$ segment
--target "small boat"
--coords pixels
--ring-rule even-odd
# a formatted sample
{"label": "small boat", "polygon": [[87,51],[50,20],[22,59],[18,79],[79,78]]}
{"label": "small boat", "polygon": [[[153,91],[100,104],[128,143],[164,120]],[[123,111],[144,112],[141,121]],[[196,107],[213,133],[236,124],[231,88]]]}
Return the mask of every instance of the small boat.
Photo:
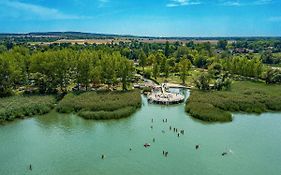
{"label": "small boat", "polygon": [[146,147],[150,147],[150,144],[149,143],[145,143],[144,145],[145,149]]}

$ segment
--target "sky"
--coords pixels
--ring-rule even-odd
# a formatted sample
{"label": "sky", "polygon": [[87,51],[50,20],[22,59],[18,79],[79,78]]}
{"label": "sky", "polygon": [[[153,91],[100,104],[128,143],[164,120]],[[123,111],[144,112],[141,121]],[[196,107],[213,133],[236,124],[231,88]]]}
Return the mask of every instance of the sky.
{"label": "sky", "polygon": [[0,33],[15,33],[67,31],[113,34],[125,34],[143,36],[176,37],[216,37],[220,36],[224,37],[235,36],[281,36],[281,0],[0,0]]}

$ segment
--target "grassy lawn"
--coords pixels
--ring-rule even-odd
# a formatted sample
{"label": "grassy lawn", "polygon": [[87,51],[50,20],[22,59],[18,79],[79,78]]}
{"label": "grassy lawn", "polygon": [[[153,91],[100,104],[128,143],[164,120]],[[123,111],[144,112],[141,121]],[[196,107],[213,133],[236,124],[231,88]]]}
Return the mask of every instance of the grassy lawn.
{"label": "grassy lawn", "polygon": [[232,121],[231,112],[235,112],[260,113],[268,111],[281,111],[281,85],[267,85],[263,83],[258,83],[246,81],[238,81],[233,83],[231,91],[207,91],[205,92],[197,90],[192,90],[191,95],[187,102],[185,110],[189,113],[194,117],[206,121],[219,121],[223,122]]}
{"label": "grassy lawn", "polygon": [[[182,79],[181,81],[180,76],[178,76],[173,73],[174,74],[170,74],[168,78],[162,77],[158,77],[157,80],[159,83],[170,82],[168,83],[182,84]],[[202,69],[192,69],[189,71],[189,75],[186,78],[186,85],[189,86],[193,85],[193,80],[194,82],[193,78],[199,75],[202,71]]]}
{"label": "grassy lawn", "polygon": [[57,107],[57,111],[62,113],[66,113],[77,112],[79,116],[88,119],[116,119],[124,117],[128,117],[131,114],[136,111],[137,108],[141,107],[141,97],[139,91],[135,90],[135,91],[122,92],[118,91],[110,92],[86,92],[79,95],[76,95],[72,93],[67,95],[60,102]]}
{"label": "grassy lawn", "polygon": [[[182,80],[181,80],[179,75],[176,75],[176,73],[170,73],[168,77],[169,78],[167,78],[163,76],[158,76],[156,80],[159,84],[167,82],[169,83],[182,84]],[[190,72],[189,70],[189,74],[186,78],[186,85],[189,86],[193,85],[193,78],[197,76],[201,73],[205,71],[204,69],[196,68],[191,68]],[[152,66],[147,66],[143,69],[146,71],[152,71]],[[142,71],[142,67],[137,67],[138,70]],[[153,75],[152,78],[154,79]]]}
{"label": "grassy lawn", "polygon": [[7,121],[11,121],[15,119],[16,118],[22,118],[29,117],[35,115],[39,115],[47,113],[52,109],[53,109],[55,102],[55,98],[52,96],[12,96],[14,97],[0,98],[0,122]]}
{"label": "grassy lawn", "polygon": [[182,83],[182,81],[179,76],[171,75],[167,78],[163,77],[157,77],[157,82],[162,83],[166,82],[180,84]]}

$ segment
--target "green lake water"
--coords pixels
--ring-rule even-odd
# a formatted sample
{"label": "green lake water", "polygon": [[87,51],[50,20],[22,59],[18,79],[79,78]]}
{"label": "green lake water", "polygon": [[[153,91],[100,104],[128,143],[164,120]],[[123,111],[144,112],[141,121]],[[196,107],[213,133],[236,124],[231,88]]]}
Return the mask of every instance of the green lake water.
{"label": "green lake water", "polygon": [[[65,115],[53,112],[47,115],[16,121],[0,126],[0,175],[20,175],[24,174],[45,175],[146,175],[150,174],[169,175],[206,175],[281,175],[281,113],[266,113],[258,116],[245,114],[234,114],[234,121],[230,123],[223,123],[209,124],[193,119],[184,112],[184,104],[169,106],[163,106],[148,104],[143,96],[143,105],[141,109],[129,118],[109,121],[93,121],[85,120],[73,114]],[[178,137],[176,133],[169,130],[169,126],[185,130],[185,134]],[[167,158],[162,155],[163,149],[169,152]],[[143,143],[150,143],[152,147],[144,148]],[[28,165],[32,163],[32,171],[28,170]],[[199,150],[195,149],[195,144],[200,144]],[[168,119],[168,123],[163,123],[163,118]],[[220,155],[225,151],[229,153],[225,156]],[[102,161],[101,157],[102,153],[106,156]],[[154,123],[150,122],[153,117]],[[155,137],[155,143],[152,142]]]}

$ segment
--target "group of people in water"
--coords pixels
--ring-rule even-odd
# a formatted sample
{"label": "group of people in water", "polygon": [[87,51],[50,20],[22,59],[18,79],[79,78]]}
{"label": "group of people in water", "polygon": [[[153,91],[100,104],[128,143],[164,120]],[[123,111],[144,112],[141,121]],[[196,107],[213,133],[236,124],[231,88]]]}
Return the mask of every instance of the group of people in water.
{"label": "group of people in water", "polygon": [[164,151],[164,149],[162,153],[166,158],[168,155],[168,151]]}
{"label": "group of people in water", "polygon": [[[184,135],[185,131],[183,130],[184,129],[180,130],[177,128],[170,126],[169,125],[169,130],[172,131],[173,129],[173,132],[177,133],[177,136],[180,137],[180,134]],[[168,151],[163,150],[162,152],[163,156],[167,157],[168,155]],[[168,123],[168,119],[167,118],[163,118],[165,119],[162,119],[163,124],[164,123]],[[146,144],[145,142],[144,147],[148,147],[151,145],[147,143]],[[151,123],[155,122],[154,121],[153,117],[151,120]],[[153,129],[153,125],[151,125],[150,128]],[[165,130],[162,130],[162,133],[165,133]],[[155,142],[155,138],[153,138],[152,141]]]}
{"label": "group of people in water", "polygon": [[[179,138],[181,134],[184,135],[185,131],[186,130],[181,129],[183,130],[180,130],[177,128],[170,126],[169,127],[170,132],[172,129],[173,131],[173,132],[177,133],[177,135]],[[232,151],[226,151],[224,152],[220,155],[225,156],[230,152]],[[168,119],[166,118],[161,120],[163,121],[161,122],[165,123],[168,123]],[[166,158],[168,154],[168,152],[163,150],[163,154]],[[195,144],[195,148],[197,151],[200,147],[200,146],[198,143],[196,146]],[[151,120],[152,124],[154,122],[154,121],[153,117]],[[165,133],[164,129],[163,131],[162,129],[162,133]],[[153,138],[153,142],[155,142],[155,138]],[[153,127],[151,124],[151,130]]]}
{"label": "group of people in water", "polygon": [[[170,126],[169,125],[169,130],[174,132],[177,133],[177,136],[180,137],[180,135],[184,135],[185,134],[185,130],[182,129],[180,130],[177,128]],[[163,150],[162,153],[163,156],[167,157],[168,155],[168,151]],[[145,143],[143,146],[146,148],[150,147],[152,145],[149,143]],[[168,119],[166,118],[161,120],[163,121],[161,122],[165,123],[168,123]],[[197,151],[200,147],[200,146],[198,143],[196,146],[195,144],[195,148]],[[223,156],[227,155],[229,153],[227,152],[223,152],[222,155]],[[105,155],[103,153],[101,156],[101,159],[105,159]],[[152,142],[155,143],[156,139],[154,138],[153,137]],[[152,117],[151,122],[152,123],[154,123],[154,119]],[[151,125],[150,128],[153,129],[153,125]],[[162,129],[162,133],[165,133],[164,129],[163,131]],[[132,151],[132,148],[129,148],[130,151]],[[31,166],[30,164],[30,169],[32,170]]]}
{"label": "group of people in water", "polygon": [[[177,133],[177,136],[180,137],[180,134],[184,135],[185,131],[186,130],[181,129],[183,130],[177,130],[179,129],[171,126],[169,126],[169,129],[170,131],[173,130],[173,132]],[[168,155],[168,151],[163,150],[162,153],[163,156],[167,157]],[[225,156],[230,152],[232,151],[226,152],[228,151],[224,152],[220,155]],[[200,146],[198,143],[196,146],[195,144],[195,148],[197,151],[200,147]],[[167,119],[162,119],[163,123],[168,123],[168,119],[166,118]],[[152,146],[148,143],[145,143],[144,146],[145,147],[149,147]],[[29,170],[32,171],[32,165],[31,163],[28,167]],[[105,159],[105,155],[103,153],[101,156],[101,159]],[[154,121],[153,117],[151,120],[152,124],[154,122]],[[153,138],[152,141],[155,142],[155,138]],[[162,133],[165,133],[164,129],[163,131],[162,129]],[[130,151],[132,151],[132,148],[129,148]],[[153,127],[151,124],[151,130]]]}

